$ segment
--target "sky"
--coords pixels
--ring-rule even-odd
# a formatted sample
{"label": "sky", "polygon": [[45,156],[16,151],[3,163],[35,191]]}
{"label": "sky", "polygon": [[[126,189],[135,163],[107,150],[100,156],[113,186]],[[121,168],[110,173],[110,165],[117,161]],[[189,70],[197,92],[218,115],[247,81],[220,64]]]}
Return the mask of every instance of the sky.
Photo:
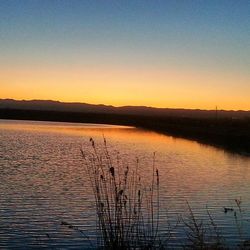
{"label": "sky", "polygon": [[138,105],[174,108],[215,109],[216,105],[219,109],[250,110],[250,0],[139,0],[125,0],[121,1],[101,0],[0,0],[0,98],[56,100],[68,102],[80,102],[118,106],[129,105]]}

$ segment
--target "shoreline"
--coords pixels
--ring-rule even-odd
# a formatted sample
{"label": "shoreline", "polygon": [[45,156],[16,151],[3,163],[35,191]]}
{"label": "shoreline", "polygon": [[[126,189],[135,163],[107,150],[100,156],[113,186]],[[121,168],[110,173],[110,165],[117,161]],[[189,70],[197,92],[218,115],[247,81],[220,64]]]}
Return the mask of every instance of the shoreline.
{"label": "shoreline", "polygon": [[204,118],[176,117],[160,116],[130,115],[118,114],[96,113],[70,112],[57,111],[33,110],[3,109],[0,109],[0,119],[17,120],[51,121],[61,122],[84,123],[109,124],[113,125],[132,126],[172,136],[196,141],[200,143],[217,147],[233,153],[235,153],[250,157],[250,119],[238,119],[220,118],[222,119]]}

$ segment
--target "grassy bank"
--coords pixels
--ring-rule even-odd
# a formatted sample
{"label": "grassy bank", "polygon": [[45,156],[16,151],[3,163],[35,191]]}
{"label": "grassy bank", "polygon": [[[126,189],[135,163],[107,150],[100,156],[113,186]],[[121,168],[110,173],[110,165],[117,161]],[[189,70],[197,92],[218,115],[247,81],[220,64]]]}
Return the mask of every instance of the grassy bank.
{"label": "grassy bank", "polygon": [[20,110],[0,109],[0,118],[5,119],[15,119],[30,120],[49,121],[72,122],[108,124],[126,125],[138,127],[174,136],[195,140],[199,142],[220,147],[227,150],[243,154],[250,154],[250,119],[248,118],[237,119],[229,118],[200,118],[178,117],[147,116],[135,115],[105,114],[68,112],[48,111]]}

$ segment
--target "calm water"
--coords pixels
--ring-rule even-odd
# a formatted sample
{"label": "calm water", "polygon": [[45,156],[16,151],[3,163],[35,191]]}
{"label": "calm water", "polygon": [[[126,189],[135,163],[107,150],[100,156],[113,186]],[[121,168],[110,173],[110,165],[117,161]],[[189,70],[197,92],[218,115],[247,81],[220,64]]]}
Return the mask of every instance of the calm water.
{"label": "calm water", "polygon": [[[230,245],[236,244],[235,239],[238,233],[233,213],[223,213],[223,207],[236,207],[234,199],[241,197],[243,215],[246,220],[241,228],[243,236],[250,237],[250,203],[250,157],[246,157],[230,154],[213,147],[201,145],[195,142],[171,137],[141,130],[135,128],[103,125],[18,121],[0,120],[0,249],[29,249],[34,247],[56,249],[69,249],[90,248],[89,241],[81,233],[61,225],[61,221],[67,221],[85,232],[88,237],[94,241],[95,233],[95,212],[92,194],[84,173],[83,165],[79,149],[81,145],[85,148],[89,148],[89,138],[93,137],[97,142],[101,141],[104,134],[108,141],[110,151],[118,150],[124,159],[132,165],[139,156],[141,168],[147,173],[151,166],[153,152],[156,151],[157,163],[160,173],[162,210],[161,215],[161,230],[164,232],[168,220],[172,224],[181,213],[185,218],[188,200],[196,216],[203,219],[207,218],[206,205],[222,231]],[[177,227],[174,231],[174,237],[171,241],[172,246],[182,245],[183,227]]]}

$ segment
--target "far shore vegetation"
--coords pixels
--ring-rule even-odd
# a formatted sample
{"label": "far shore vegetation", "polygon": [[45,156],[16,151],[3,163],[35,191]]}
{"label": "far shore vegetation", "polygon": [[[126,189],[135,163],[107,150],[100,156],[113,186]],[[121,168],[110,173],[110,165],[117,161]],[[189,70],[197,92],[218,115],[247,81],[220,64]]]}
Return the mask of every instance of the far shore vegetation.
{"label": "far shore vegetation", "polygon": [[220,117],[216,112],[214,116],[204,117],[198,117],[180,116],[146,115],[101,113],[81,112],[46,111],[42,110],[31,110],[9,109],[0,109],[0,119],[34,120],[43,121],[75,122],[82,123],[91,123],[133,126],[166,134],[198,141],[198,142],[211,145],[222,148],[229,151],[246,155],[250,155],[250,118],[246,116],[241,118],[233,117]]}

